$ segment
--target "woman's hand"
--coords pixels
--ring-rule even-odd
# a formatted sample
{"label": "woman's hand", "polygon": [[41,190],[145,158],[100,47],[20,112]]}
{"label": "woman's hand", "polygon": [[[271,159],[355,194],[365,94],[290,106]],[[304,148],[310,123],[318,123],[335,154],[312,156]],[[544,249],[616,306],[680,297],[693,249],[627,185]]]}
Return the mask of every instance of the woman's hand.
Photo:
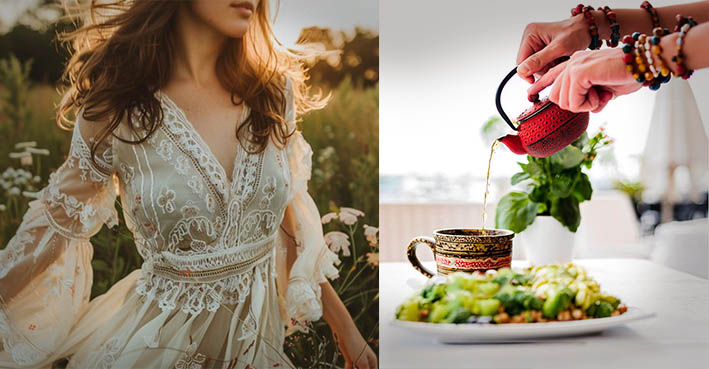
{"label": "woman's hand", "polygon": [[613,97],[631,93],[641,88],[642,84],[638,83],[627,70],[622,58],[623,53],[621,49],[608,49],[593,51],[579,51],[573,54],[569,60],[552,68],[527,90],[529,95],[538,95],[546,86],[553,85],[548,98],[563,109],[575,112],[590,111],[599,113]]}
{"label": "woman's hand", "polygon": [[354,325],[342,332],[334,332],[336,342],[345,359],[345,369],[374,369],[378,368],[376,355]]}
{"label": "woman's hand", "polygon": [[582,15],[561,21],[548,23],[530,23],[525,29],[517,56],[518,74],[528,82],[532,83],[549,69],[558,63],[557,59],[569,56],[579,50],[583,50],[589,46],[591,39],[588,31],[588,27]]}

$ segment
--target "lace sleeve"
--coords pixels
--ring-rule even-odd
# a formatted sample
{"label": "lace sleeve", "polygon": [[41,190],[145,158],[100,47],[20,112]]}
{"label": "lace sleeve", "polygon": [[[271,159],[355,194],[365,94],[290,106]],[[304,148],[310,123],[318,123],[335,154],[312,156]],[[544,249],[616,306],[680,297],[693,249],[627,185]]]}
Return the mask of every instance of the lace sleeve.
{"label": "lace sleeve", "polygon": [[[322,315],[321,288],[319,284],[331,279],[337,279],[339,259],[327,246],[324,240],[320,214],[314,201],[307,191],[307,184],[311,175],[311,163],[312,151],[310,146],[305,140],[300,131],[295,130],[293,135],[289,138],[286,149],[291,177],[291,188],[287,213],[292,222],[294,242],[283,242],[282,253],[287,253],[287,247],[296,248],[290,255],[294,255],[292,262],[288,262],[289,270],[285,301],[289,325],[289,333],[295,330],[303,330],[305,322],[319,320]],[[286,94],[287,102],[286,118],[292,130],[295,129],[295,110],[292,93],[287,83]],[[282,240],[290,237],[282,233]]]}
{"label": "lace sleeve", "polygon": [[69,330],[88,302],[91,290],[92,274],[90,263],[93,251],[89,238],[97,232],[104,223],[111,225],[117,224],[117,214],[114,204],[116,194],[113,181],[112,137],[105,140],[97,149],[96,163],[91,160],[90,147],[102,125],[78,118],[74,127],[70,152],[66,160],[50,177],[48,185],[40,191],[39,197],[31,202],[18,231],[0,253],[0,334],[3,351],[0,355],[9,354],[17,364],[33,366],[49,358],[56,347],[67,337]]}

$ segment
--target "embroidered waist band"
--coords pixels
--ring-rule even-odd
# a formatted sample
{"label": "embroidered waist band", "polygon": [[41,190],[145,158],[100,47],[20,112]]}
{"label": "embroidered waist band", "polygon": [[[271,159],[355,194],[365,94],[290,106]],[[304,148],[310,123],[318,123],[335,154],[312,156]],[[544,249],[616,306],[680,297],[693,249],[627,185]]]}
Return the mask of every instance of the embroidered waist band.
{"label": "embroidered waist band", "polygon": [[234,247],[227,249],[205,254],[179,255],[166,252],[161,253],[160,257],[152,261],[146,261],[143,266],[143,270],[172,280],[195,283],[205,283],[217,281],[246,271],[270,257],[274,248],[274,237],[270,237],[256,243]]}

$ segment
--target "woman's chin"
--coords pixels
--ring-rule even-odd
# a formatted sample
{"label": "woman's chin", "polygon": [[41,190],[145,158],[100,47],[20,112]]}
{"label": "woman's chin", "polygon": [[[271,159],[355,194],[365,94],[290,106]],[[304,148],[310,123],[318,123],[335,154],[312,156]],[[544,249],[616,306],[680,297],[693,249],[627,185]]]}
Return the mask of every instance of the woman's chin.
{"label": "woman's chin", "polygon": [[243,37],[246,33],[249,27],[249,20],[234,20],[218,28],[219,31],[225,35],[232,38],[239,38]]}

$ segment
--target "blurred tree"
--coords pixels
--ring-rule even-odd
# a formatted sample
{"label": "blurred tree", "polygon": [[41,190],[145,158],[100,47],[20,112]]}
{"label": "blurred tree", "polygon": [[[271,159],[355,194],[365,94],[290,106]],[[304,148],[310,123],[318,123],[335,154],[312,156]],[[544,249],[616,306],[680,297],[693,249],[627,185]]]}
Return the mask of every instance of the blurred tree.
{"label": "blurred tree", "polygon": [[356,28],[353,34],[348,34],[343,31],[334,31],[330,29],[318,27],[310,27],[302,30],[298,43],[319,45],[318,49],[327,50],[337,50],[341,53],[327,56],[311,63],[310,75],[314,84],[319,84],[330,89],[336,88],[345,78],[349,78],[356,87],[371,87],[377,85],[379,77],[379,58],[378,51],[379,41],[378,34],[362,28]]}

